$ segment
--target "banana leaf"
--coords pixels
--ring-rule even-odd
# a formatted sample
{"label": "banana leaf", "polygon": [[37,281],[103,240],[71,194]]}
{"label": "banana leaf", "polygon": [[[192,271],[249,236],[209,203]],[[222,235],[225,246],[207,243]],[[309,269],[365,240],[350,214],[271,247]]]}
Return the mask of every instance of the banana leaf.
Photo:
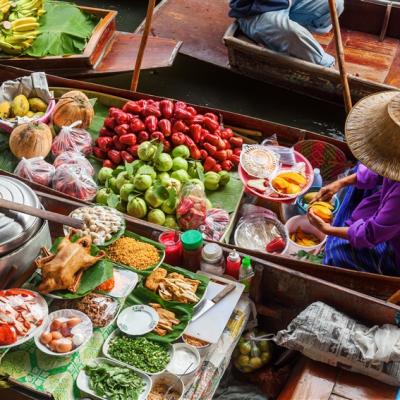
{"label": "banana leaf", "polygon": [[238,200],[241,196],[243,189],[243,184],[241,180],[231,175],[231,178],[227,185],[215,191],[206,191],[207,198],[211,201],[212,205],[217,208],[221,208],[230,213],[234,212],[237,206]]}
{"label": "banana leaf", "polygon": [[67,2],[57,1],[47,1],[45,5],[46,12],[39,20],[40,25],[39,30],[39,34],[30,48],[26,50],[25,54],[34,57],[57,56],[62,56],[82,53],[98,22],[97,18],[80,10],[76,5]]}
{"label": "banana leaf", "polygon": [[[175,272],[181,274],[185,277],[191,279],[201,281],[197,289],[196,294],[200,300],[197,304],[201,302],[205,295],[209,281],[208,277],[194,273],[183,268],[168,265],[164,263],[159,267],[166,269],[170,273]],[[146,278],[150,275],[152,271],[145,270],[147,271],[137,271],[143,278],[135,290],[135,291],[141,288],[146,292],[153,293],[153,292],[146,288],[145,283]],[[180,305],[183,303],[176,301],[163,301],[169,307]],[[196,304],[185,304],[189,307],[193,309]],[[156,296],[161,300],[160,296]]]}
{"label": "banana leaf", "polygon": [[189,305],[180,303],[176,304],[171,304],[162,300],[157,294],[146,289],[143,287],[138,287],[126,298],[125,305],[127,307],[135,305],[154,303],[158,303],[164,308],[175,313],[176,318],[181,322],[173,327],[173,331],[163,336],[150,332],[145,335],[144,336],[150,340],[166,343],[170,343],[175,341],[180,338],[191,319],[193,314],[193,308]]}

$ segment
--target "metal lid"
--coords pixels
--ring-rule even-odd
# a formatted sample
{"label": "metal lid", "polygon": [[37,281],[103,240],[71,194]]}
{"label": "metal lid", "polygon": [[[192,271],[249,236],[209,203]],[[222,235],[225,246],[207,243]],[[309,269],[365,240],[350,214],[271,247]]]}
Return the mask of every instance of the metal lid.
{"label": "metal lid", "polygon": [[[25,214],[8,210],[0,209],[0,255],[10,252],[20,246],[36,233],[42,221],[39,218]],[[41,207],[40,201],[32,189],[22,182],[14,178],[5,176],[0,176],[0,198],[18,203],[27,205],[38,208]]]}

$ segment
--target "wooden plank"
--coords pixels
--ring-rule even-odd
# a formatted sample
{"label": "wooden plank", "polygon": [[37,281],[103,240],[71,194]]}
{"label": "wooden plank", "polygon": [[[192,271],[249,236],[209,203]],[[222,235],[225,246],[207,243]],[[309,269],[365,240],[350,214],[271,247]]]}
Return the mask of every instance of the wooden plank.
{"label": "wooden plank", "polygon": [[347,371],[340,370],[338,375],[336,384],[333,390],[334,394],[353,400],[395,400],[398,388],[384,384],[381,382],[360,374],[350,373]]}
{"label": "wooden plank", "polygon": [[[152,25],[152,33],[157,36],[168,38],[183,42],[180,52],[189,56],[224,67],[228,67],[228,63],[227,50],[223,43],[222,38],[226,30],[233,20],[228,16],[229,8],[229,0],[163,0],[155,10]],[[137,32],[141,32],[143,24],[137,28]]]}
{"label": "wooden plank", "polygon": [[394,58],[394,60],[388,73],[385,80],[385,83],[400,88],[400,45],[399,43],[397,50],[397,52]]}
{"label": "wooden plank", "polygon": [[331,394],[331,397],[330,395],[329,400],[351,400],[351,399],[339,396],[335,394]]}

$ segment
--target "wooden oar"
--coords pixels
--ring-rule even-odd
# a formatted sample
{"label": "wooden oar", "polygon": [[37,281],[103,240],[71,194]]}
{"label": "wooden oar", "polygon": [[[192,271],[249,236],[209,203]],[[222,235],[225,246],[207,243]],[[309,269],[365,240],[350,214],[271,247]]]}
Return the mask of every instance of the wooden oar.
{"label": "wooden oar", "polygon": [[133,73],[133,77],[131,83],[131,90],[136,91],[137,89],[143,57],[148,38],[150,32],[153,14],[155,6],[155,0],[149,0],[148,5],[145,21],[145,24],[139,48],[136,59],[136,61]]}
{"label": "wooden oar", "polygon": [[335,0],[329,0],[329,4],[334,33],[335,38],[335,42],[340,74],[341,78],[343,94],[346,112],[349,113],[352,107],[352,102],[348,79],[347,71],[344,58],[344,53],[340,27],[339,20],[337,13],[336,4]]}

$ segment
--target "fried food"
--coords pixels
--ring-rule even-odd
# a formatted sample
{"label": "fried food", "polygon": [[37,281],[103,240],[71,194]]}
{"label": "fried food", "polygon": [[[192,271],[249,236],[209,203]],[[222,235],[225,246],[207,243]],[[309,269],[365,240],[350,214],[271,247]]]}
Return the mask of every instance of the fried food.
{"label": "fried food", "polygon": [[46,256],[36,260],[36,266],[42,270],[42,281],[37,289],[44,294],[58,290],[69,290],[72,292],[76,292],[80,282],[83,272],[105,256],[104,252],[100,252],[97,256],[90,255],[92,240],[90,236],[85,236],[74,242],[71,241],[70,236],[63,238],[56,250],[56,254],[51,254],[45,249]]}
{"label": "fried food", "polygon": [[180,320],[176,318],[176,314],[171,311],[162,308],[160,304],[156,303],[149,303],[150,306],[158,313],[159,317],[159,322],[154,330],[155,333],[161,336],[163,336],[168,333],[173,331],[173,326],[179,324]]}
{"label": "fried food", "polygon": [[210,343],[194,337],[187,335],[183,335],[183,338],[186,343],[195,347],[204,347],[210,344]]}
{"label": "fried food", "polygon": [[158,268],[151,273],[147,279],[145,285],[149,290],[156,292],[157,288],[158,288],[161,281],[163,279],[167,276],[167,272],[168,271],[163,268]]}
{"label": "fried food", "polygon": [[178,273],[171,273],[167,275],[167,270],[160,268],[151,273],[146,280],[145,285],[148,289],[158,293],[163,300],[172,301],[177,301],[183,303],[196,303],[200,300],[196,294],[200,281],[187,278]]}

